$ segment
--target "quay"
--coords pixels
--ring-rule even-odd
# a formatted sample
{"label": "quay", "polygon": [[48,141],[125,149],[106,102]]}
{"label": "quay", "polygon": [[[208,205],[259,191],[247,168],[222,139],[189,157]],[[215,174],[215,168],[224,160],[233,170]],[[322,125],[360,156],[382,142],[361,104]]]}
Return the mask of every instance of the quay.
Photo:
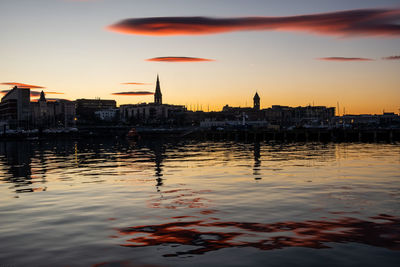
{"label": "quay", "polygon": [[199,127],[174,127],[170,128],[152,127],[110,126],[84,126],[76,128],[64,130],[37,131],[3,132],[0,133],[0,140],[14,139],[29,140],[52,138],[67,138],[72,139],[109,137],[120,138],[129,138],[128,133],[134,128],[135,136],[129,136],[133,139],[145,139],[174,138],[200,140],[213,140],[242,141],[246,142],[259,141],[298,142],[396,142],[400,141],[400,128],[372,129],[357,129],[335,128],[328,129],[312,128],[299,128],[278,130],[274,129],[267,129],[261,128],[251,129],[207,129]]}
{"label": "quay", "polygon": [[293,142],[307,142],[311,141],[324,142],[393,142],[400,141],[400,129],[303,129],[281,130],[258,130],[210,130],[195,132],[192,134],[201,139],[219,140],[250,141],[270,141]]}

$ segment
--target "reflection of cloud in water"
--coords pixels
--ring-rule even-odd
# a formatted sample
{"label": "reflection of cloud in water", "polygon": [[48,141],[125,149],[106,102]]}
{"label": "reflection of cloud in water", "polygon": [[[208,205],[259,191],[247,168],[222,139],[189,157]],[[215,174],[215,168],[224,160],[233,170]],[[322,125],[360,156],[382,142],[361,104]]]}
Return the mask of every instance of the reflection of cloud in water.
{"label": "reflection of cloud in water", "polygon": [[193,254],[201,254],[225,248],[235,248],[251,247],[263,250],[271,250],[292,247],[302,247],[318,249],[330,248],[329,243],[358,243],[395,250],[400,250],[400,246],[398,242],[400,238],[400,219],[389,215],[382,214],[366,220],[348,217],[329,220],[312,220],[300,222],[280,222],[267,224],[259,223],[219,221],[208,222],[203,220],[173,222],[156,225],[149,225],[123,228],[118,230],[119,234],[131,236],[122,246],[129,247],[137,247],[156,246],[164,244],[175,244],[196,246],[198,248],[162,255],[166,257]]}

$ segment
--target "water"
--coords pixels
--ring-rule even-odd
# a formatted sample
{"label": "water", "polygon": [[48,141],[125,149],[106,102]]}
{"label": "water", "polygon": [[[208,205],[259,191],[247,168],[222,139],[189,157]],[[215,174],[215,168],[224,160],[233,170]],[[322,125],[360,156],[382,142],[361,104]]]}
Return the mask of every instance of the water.
{"label": "water", "polygon": [[400,144],[335,144],[303,143],[283,144],[179,141],[173,142],[157,141],[138,143],[119,140],[0,142],[0,266],[283,266],[397,266],[400,259]]}

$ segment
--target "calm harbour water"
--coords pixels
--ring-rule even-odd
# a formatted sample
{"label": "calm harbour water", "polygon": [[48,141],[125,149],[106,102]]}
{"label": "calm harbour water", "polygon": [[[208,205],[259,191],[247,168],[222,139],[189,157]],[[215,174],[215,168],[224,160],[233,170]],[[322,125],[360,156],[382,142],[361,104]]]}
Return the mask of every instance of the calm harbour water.
{"label": "calm harbour water", "polygon": [[98,140],[64,141],[0,142],[0,266],[397,266],[400,261],[400,144],[344,144],[297,143],[285,144],[181,141],[171,142],[156,141],[137,143],[120,140]]}

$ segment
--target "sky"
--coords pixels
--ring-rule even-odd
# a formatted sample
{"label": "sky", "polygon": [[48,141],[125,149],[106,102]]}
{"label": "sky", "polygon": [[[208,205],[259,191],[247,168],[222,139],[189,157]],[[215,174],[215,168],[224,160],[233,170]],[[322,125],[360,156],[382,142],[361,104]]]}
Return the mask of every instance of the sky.
{"label": "sky", "polygon": [[[221,110],[224,105],[237,106],[252,106],[254,93],[259,92],[262,109],[275,105],[298,106],[312,105],[339,106],[339,114],[380,114],[384,112],[400,113],[400,1],[394,0],[222,0],[0,0],[0,83],[16,82],[42,86],[48,97],[74,100],[80,98],[116,99],[118,105],[152,102],[157,73],[159,73],[163,103],[185,105],[190,109]],[[9,90],[11,85],[1,84],[0,90]]]}

